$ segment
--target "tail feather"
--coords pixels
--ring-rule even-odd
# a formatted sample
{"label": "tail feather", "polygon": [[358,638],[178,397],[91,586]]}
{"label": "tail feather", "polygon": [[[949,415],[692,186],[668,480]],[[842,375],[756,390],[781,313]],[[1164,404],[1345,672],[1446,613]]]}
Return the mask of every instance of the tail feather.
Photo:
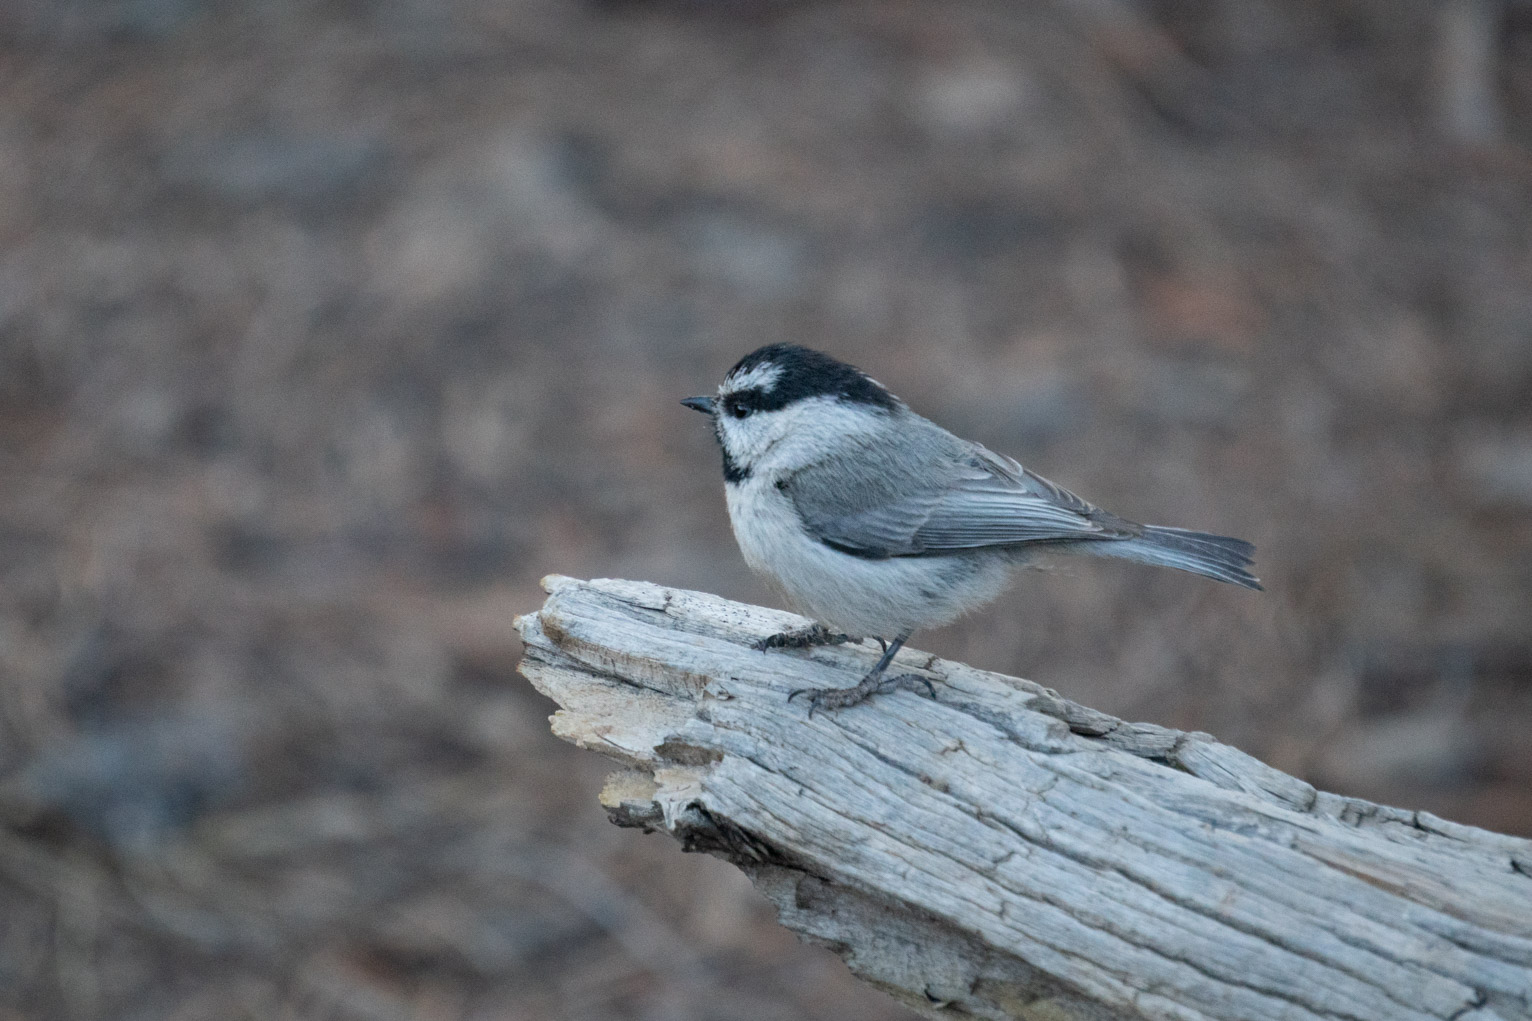
{"label": "tail feather", "polygon": [[1251,572],[1255,547],[1250,543],[1240,539],[1177,528],[1157,526],[1144,526],[1142,534],[1133,538],[1114,543],[1102,551],[1123,558],[1150,564],[1175,568],[1252,589],[1263,590],[1259,581]]}

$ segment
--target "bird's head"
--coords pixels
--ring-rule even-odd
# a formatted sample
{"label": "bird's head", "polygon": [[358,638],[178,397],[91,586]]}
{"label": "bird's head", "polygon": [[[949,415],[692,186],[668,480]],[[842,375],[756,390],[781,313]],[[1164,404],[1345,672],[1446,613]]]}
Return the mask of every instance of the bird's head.
{"label": "bird's head", "polygon": [[691,397],[680,403],[711,416],[723,454],[726,482],[740,482],[762,467],[776,464],[790,468],[813,460],[815,447],[833,444],[844,437],[871,431],[903,406],[897,397],[859,369],[815,350],[788,344],[776,344],[760,348],[741,359],[725,377],[715,397]]}

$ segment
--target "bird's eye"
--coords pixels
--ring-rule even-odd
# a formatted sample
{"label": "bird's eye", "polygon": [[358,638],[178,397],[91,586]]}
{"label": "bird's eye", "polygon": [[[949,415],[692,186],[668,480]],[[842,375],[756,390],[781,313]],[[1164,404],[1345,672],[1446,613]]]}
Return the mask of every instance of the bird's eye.
{"label": "bird's eye", "polygon": [[737,419],[742,419],[746,417],[750,414],[750,410],[745,403],[737,398],[728,398],[725,403],[725,408],[730,415]]}

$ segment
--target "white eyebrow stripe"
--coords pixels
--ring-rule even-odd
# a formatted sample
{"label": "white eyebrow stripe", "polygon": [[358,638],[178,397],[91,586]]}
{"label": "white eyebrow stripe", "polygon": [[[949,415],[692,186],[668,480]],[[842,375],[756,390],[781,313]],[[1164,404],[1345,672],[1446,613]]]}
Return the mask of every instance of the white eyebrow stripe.
{"label": "white eyebrow stripe", "polygon": [[773,390],[783,371],[780,365],[768,362],[751,367],[748,371],[731,377],[726,382],[727,389],[733,391],[756,388],[769,392]]}

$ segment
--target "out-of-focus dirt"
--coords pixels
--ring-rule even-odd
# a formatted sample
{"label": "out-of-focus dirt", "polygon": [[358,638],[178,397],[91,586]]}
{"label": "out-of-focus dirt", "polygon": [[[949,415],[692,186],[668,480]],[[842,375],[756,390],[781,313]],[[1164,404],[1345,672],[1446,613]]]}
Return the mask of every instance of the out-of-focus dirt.
{"label": "out-of-focus dirt", "polygon": [[929,415],[1127,516],[1242,535],[1259,543],[1264,597],[1168,572],[1097,563],[1027,577],[1000,605],[916,645],[1044,682],[1105,711],[1213,733],[1323,786],[1520,834],[1532,830],[1532,14],[1486,1],[1487,35],[1415,0],[988,3],[632,2],[40,0],[0,11],[0,1011],[6,1018],[905,1018],[823,952],[797,945],[725,865],[607,825],[593,800],[606,764],[548,737],[545,704],[516,675],[511,614],[538,606],[540,574],[634,576],[769,602],[732,548],[710,436],[677,398],[709,390],[739,354],[791,339],[853,359]]}

